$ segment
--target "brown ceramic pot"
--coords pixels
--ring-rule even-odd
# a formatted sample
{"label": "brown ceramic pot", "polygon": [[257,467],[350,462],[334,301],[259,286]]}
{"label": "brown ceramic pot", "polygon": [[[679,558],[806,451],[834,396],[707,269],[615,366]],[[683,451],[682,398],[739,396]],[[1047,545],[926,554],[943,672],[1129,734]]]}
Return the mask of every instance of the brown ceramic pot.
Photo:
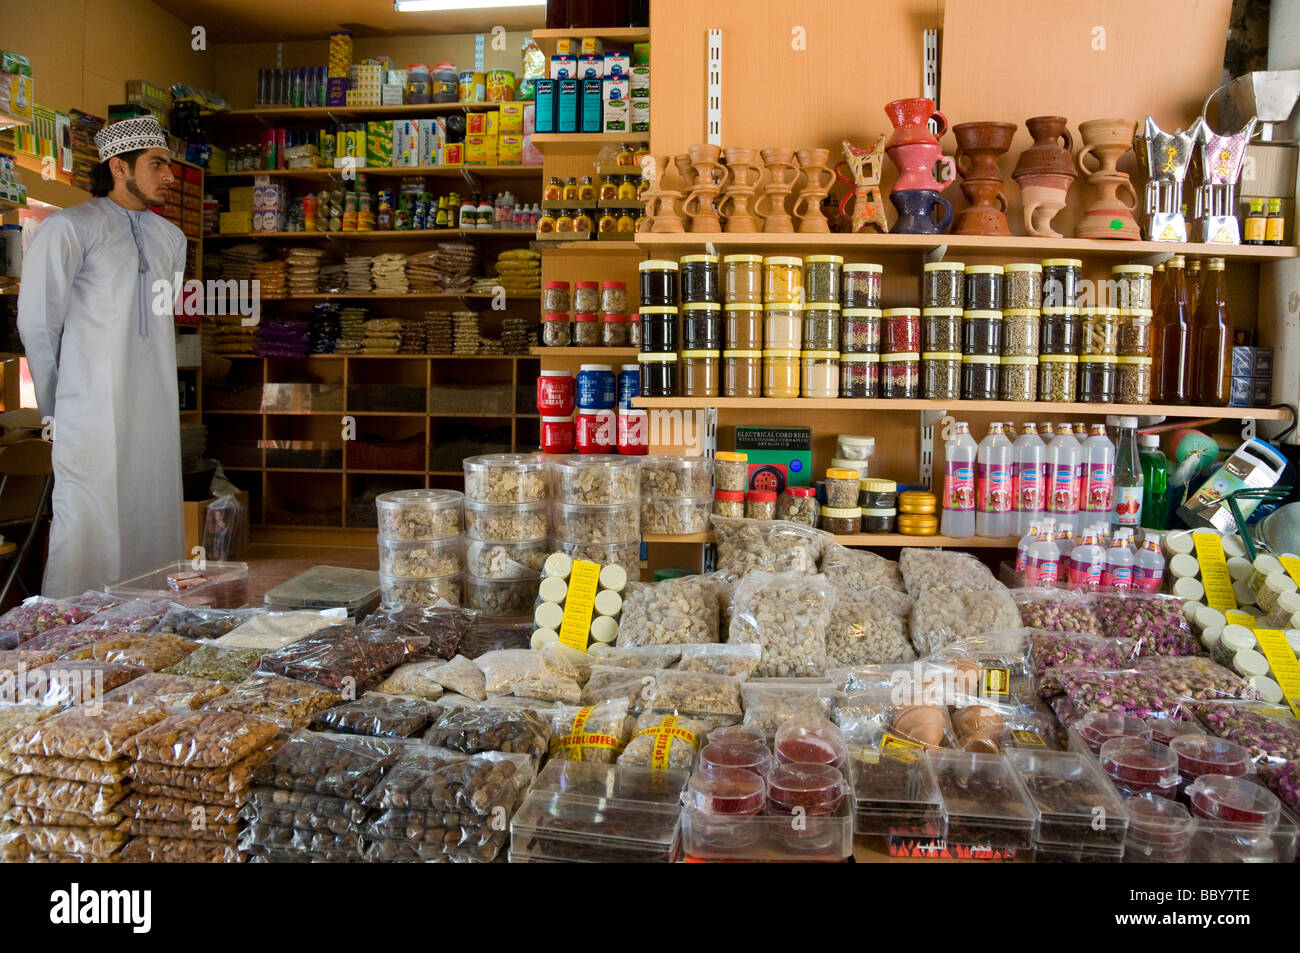
{"label": "brown ceramic pot", "polygon": [[1017,127],[1015,123],[997,122],[972,122],[954,125],[952,130],[958,145],[954,158],[958,169],[964,180],[985,180],[1003,182],[1003,177],[996,160],[1009,149]]}
{"label": "brown ceramic pot", "polygon": [[1026,119],[1026,127],[1035,142],[1021,154],[1012,175],[1017,180],[1026,176],[1058,175],[1068,177],[1066,188],[1076,175],[1072,155],[1073,139],[1067,127],[1067,118],[1058,116],[1044,116]]}

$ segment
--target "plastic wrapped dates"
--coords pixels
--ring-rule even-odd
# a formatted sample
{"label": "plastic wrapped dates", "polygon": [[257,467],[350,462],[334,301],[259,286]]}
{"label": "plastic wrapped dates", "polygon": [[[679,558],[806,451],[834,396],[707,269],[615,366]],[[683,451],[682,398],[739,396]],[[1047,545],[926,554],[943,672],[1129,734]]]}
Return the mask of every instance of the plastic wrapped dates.
{"label": "plastic wrapped dates", "polygon": [[735,594],[735,608],[728,641],[735,643],[756,643],[763,647],[763,657],[755,674],[760,677],[820,677],[826,669],[826,631],[834,607],[836,592],[822,576],[775,575],[759,571],[748,573],[742,580]]}
{"label": "plastic wrapped dates", "polygon": [[525,760],[492,753],[459,758],[449,758],[415,750],[402,756],[363,801],[368,807],[448,812],[468,812],[481,817],[490,815],[497,806],[513,803],[517,795],[531,781],[531,773]]}
{"label": "plastic wrapped dates", "polygon": [[37,722],[20,731],[9,740],[8,749],[12,754],[110,762],[129,754],[132,739],[147,728],[164,720],[168,713],[156,707],[136,706],[104,702],[97,711],[87,712],[74,708]]}
{"label": "plastic wrapped dates", "polygon": [[375,785],[383,774],[398,758],[403,749],[399,743],[381,739],[305,731],[294,735],[269,759],[254,770],[253,778],[257,784],[316,793],[339,798],[362,798]]}
{"label": "plastic wrapped dates", "polygon": [[418,698],[406,698],[376,692],[372,692],[352,701],[348,701],[316,714],[310,726],[316,730],[377,737],[404,738],[421,734],[436,715],[437,709],[426,700]]}
{"label": "plastic wrapped dates", "polygon": [[173,715],[135,735],[126,745],[126,753],[140,760],[175,766],[207,768],[230,766],[267,745],[281,730],[273,721],[237,712],[206,710]]}
{"label": "plastic wrapped dates", "polygon": [[402,663],[407,655],[407,644],[402,638],[350,624],[331,627],[288,646],[265,655],[259,664],[258,673],[305,681],[337,691],[349,689],[354,693],[369,687],[386,671]]}
{"label": "plastic wrapped dates", "polygon": [[546,752],[550,736],[550,724],[545,717],[530,709],[470,708],[458,708],[445,711],[425,735],[424,742],[440,747],[471,754],[487,751],[528,754],[539,758]]}

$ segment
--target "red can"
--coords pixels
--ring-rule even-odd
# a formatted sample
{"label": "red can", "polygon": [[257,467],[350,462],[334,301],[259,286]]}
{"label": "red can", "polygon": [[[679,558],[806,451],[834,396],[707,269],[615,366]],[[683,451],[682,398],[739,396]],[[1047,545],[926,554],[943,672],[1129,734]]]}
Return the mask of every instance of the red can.
{"label": "red can", "polygon": [[542,417],[540,423],[540,445],[544,453],[554,455],[568,454],[573,452],[575,445],[575,423],[572,417]]}
{"label": "red can", "polygon": [[616,449],[617,422],[614,410],[599,410],[576,414],[576,448],[579,453],[589,454],[614,453]]}
{"label": "red can", "polygon": [[626,410],[618,415],[618,453],[625,455],[648,455],[648,410]]}
{"label": "red can", "polygon": [[575,383],[571,372],[550,370],[540,372],[537,381],[537,397],[536,401],[538,413],[544,417],[568,417],[573,414],[575,406]]}

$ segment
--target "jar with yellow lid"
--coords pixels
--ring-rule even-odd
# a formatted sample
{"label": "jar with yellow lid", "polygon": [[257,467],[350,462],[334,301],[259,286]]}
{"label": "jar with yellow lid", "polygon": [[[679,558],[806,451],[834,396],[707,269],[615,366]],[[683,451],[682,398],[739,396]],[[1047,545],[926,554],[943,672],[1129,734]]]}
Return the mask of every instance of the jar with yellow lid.
{"label": "jar with yellow lid", "polygon": [[940,352],[923,352],[922,357],[922,393],[925,398],[939,400],[955,400],[961,397],[962,356],[960,352]]}
{"label": "jar with yellow lid", "polygon": [[896,530],[901,534],[911,536],[933,536],[938,534],[938,518],[932,515],[908,514],[902,513],[896,519]]}
{"label": "jar with yellow lid", "polygon": [[724,307],[725,329],[725,345],[730,350],[760,350],[763,345],[763,305],[743,302],[729,302]]}
{"label": "jar with yellow lid", "polygon": [[822,507],[820,514],[821,529],[833,535],[852,535],[861,532],[861,523],[862,509],[857,506],[841,508],[829,506]]}
{"label": "jar with yellow lid", "polygon": [[1114,402],[1117,389],[1117,358],[1104,355],[1092,355],[1081,359],[1079,365],[1077,392],[1079,402],[1092,403],[1109,403]]}
{"label": "jar with yellow lid", "polygon": [[731,451],[720,451],[715,454],[714,469],[715,489],[720,491],[737,492],[745,492],[748,488],[748,457],[746,453]]}
{"label": "jar with yellow lid", "polygon": [[935,515],[937,511],[937,497],[932,493],[921,491],[909,490],[898,494],[897,505],[901,519],[902,515]]}
{"label": "jar with yellow lid", "polygon": [[1078,302],[1079,288],[1083,264],[1079,259],[1049,259],[1043,261],[1043,308],[1075,308]]}
{"label": "jar with yellow lid", "polygon": [[684,256],[680,259],[681,297],[683,303],[716,303],[721,301],[718,256],[701,254]]}
{"label": "jar with yellow lid", "polygon": [[923,308],[965,308],[964,262],[929,262],[923,266],[922,304]]}
{"label": "jar with yellow lid", "polygon": [[1004,270],[1001,265],[969,265],[964,270],[964,309],[969,310],[1002,310]]}
{"label": "jar with yellow lid", "polygon": [[840,347],[841,352],[879,354],[881,347],[881,333],[882,313],[880,309],[857,308],[843,308],[840,313],[841,322]]}
{"label": "jar with yellow lid", "polygon": [[826,507],[843,509],[858,506],[861,480],[861,472],[855,469],[839,468],[831,468],[826,471],[825,482]]}
{"label": "jar with yellow lid", "polygon": [[1076,398],[1079,356],[1067,354],[1041,354],[1038,359],[1038,400],[1050,402],[1074,402]]}
{"label": "jar with yellow lid", "polygon": [[1121,310],[1118,315],[1117,355],[1123,357],[1151,357],[1153,312],[1149,310]]}
{"label": "jar with yellow lid", "polygon": [[1042,265],[1035,263],[1011,263],[1003,266],[1004,272],[1002,306],[1004,310],[1037,310],[1041,307],[1042,291]]}
{"label": "jar with yellow lid", "polygon": [[920,352],[887,354],[881,356],[880,385],[880,396],[889,399],[913,399],[918,397],[920,381]]}
{"label": "jar with yellow lid", "polygon": [[1003,311],[1001,334],[1001,348],[1003,356],[1026,357],[1036,357],[1039,351],[1041,313],[1038,309],[1008,309]]}
{"label": "jar with yellow lid", "polygon": [[805,258],[803,280],[807,303],[841,304],[841,279],[844,262],[842,256],[830,255],[813,255]]}
{"label": "jar with yellow lid", "polygon": [[800,396],[800,351],[796,349],[767,349],[763,351],[764,371],[764,396],[774,398],[796,398]]}
{"label": "jar with yellow lid", "polygon": [[682,313],[684,348],[692,350],[719,350],[723,347],[724,332],[721,305],[711,302],[693,301],[682,305]]}
{"label": "jar with yellow lid", "polygon": [[681,383],[682,395],[688,397],[717,397],[719,392],[720,351],[716,350],[704,349],[700,350],[684,350],[681,354]]}
{"label": "jar with yellow lid", "polygon": [[880,355],[873,353],[841,353],[840,364],[841,397],[850,398],[875,398],[879,395]]}
{"label": "jar with yellow lid", "polygon": [[837,398],[839,391],[839,352],[831,350],[810,350],[802,352],[801,360],[802,368],[802,396],[809,398]]}
{"label": "jar with yellow lid", "polygon": [[763,256],[748,254],[724,255],[721,264],[721,280],[724,303],[763,304]]}
{"label": "jar with yellow lid", "polygon": [[723,369],[723,395],[729,397],[756,398],[762,396],[762,351],[757,349],[742,349],[722,351]]}
{"label": "jar with yellow lid", "polygon": [[879,309],[883,282],[883,267],[877,264],[865,263],[848,263],[841,268],[841,294],[840,303],[844,309]]}
{"label": "jar with yellow lid", "polygon": [[807,350],[839,350],[840,305],[836,304],[818,303],[810,303],[804,308],[802,330],[802,347]]}
{"label": "jar with yellow lid", "polygon": [[1117,359],[1116,386],[1116,402],[1123,404],[1150,404],[1153,374],[1153,360],[1149,357],[1137,357],[1121,356]]}
{"label": "jar with yellow lid", "polygon": [[1140,264],[1120,264],[1112,267],[1112,274],[1118,284],[1118,301],[1112,303],[1124,310],[1152,310],[1153,266]]}
{"label": "jar with yellow lid", "polygon": [[1117,355],[1118,345],[1119,323],[1118,311],[1109,308],[1095,307],[1083,310],[1082,327],[1081,354],[1085,359],[1097,355],[1112,356]]}
{"label": "jar with yellow lid", "polygon": [[859,505],[864,509],[894,509],[898,498],[896,481],[879,478],[862,478],[859,485]]}
{"label": "jar with yellow lid", "polygon": [[676,307],[678,303],[678,262],[674,260],[658,260],[652,259],[639,262],[638,267],[640,283],[640,302],[642,306],[669,306]]}
{"label": "jar with yellow lid", "polygon": [[763,296],[765,303],[770,305],[799,304],[803,301],[803,292],[802,259],[789,256],[769,256],[763,260],[764,280]]}
{"label": "jar with yellow lid", "polygon": [[999,371],[1002,357],[995,355],[966,354],[962,359],[962,399],[967,400],[993,401],[998,399]]}
{"label": "jar with yellow lid", "polygon": [[768,304],[764,310],[763,333],[764,347],[768,349],[791,350],[798,350],[802,348],[802,307],[796,303]]}
{"label": "jar with yellow lid", "polygon": [[999,398],[1005,401],[1033,401],[1037,399],[1038,372],[1038,357],[1004,356],[1001,360],[999,379]]}

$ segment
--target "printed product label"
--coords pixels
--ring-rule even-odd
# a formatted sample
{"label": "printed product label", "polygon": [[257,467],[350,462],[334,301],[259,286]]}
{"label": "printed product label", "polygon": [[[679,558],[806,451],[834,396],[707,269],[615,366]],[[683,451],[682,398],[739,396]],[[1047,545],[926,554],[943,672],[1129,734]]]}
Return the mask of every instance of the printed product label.
{"label": "printed product label", "polygon": [[1041,512],[1044,508],[1043,470],[1036,464],[1015,464],[1014,469],[1014,490],[1017,510],[1024,512]]}
{"label": "printed product label", "polygon": [[1048,511],[1054,513],[1070,513],[1077,512],[1077,499],[1074,478],[1074,468],[1068,465],[1060,465],[1052,468],[1052,483],[1048,500]]}
{"label": "printed product label", "polygon": [[1102,566],[1098,564],[1082,564],[1071,561],[1069,568],[1069,581],[1071,585],[1095,590],[1101,583],[1102,575]]}
{"label": "printed product label", "polygon": [[1057,581],[1058,563],[1054,560],[1038,561],[1030,560],[1027,566],[1025,574],[1025,583],[1027,587],[1054,587]]}
{"label": "printed product label", "polygon": [[1205,590],[1205,598],[1208,605],[1223,612],[1234,611],[1238,608],[1230,574],[1227,568],[1225,555],[1220,537],[1212,533],[1196,533],[1193,537],[1196,555],[1201,571],[1201,577]]}
{"label": "printed product label", "polygon": [[914,741],[885,732],[882,737],[880,749],[880,754],[905,763],[912,763],[919,759],[924,750],[924,746]]}
{"label": "printed product label", "polygon": [[945,508],[958,511],[970,511],[975,509],[975,484],[973,467],[969,464],[957,464],[948,463],[945,485]]}
{"label": "printed product label", "polygon": [[1300,665],[1283,632],[1276,629],[1256,629],[1255,634],[1261,651],[1268,660],[1273,674],[1284,695],[1285,700],[1297,718],[1300,718]]}
{"label": "printed product label", "polygon": [[1085,483],[1081,497],[1082,507],[1088,512],[1111,513],[1114,485],[1114,468],[1112,464],[1098,464],[1085,468]]}
{"label": "printed product label", "polygon": [[1135,565],[1132,572],[1132,588],[1139,590],[1151,592],[1157,592],[1160,588],[1164,573],[1162,569],[1156,569],[1148,570],[1147,568]]}
{"label": "printed product label", "polygon": [[978,464],[978,495],[980,511],[990,513],[1012,512],[1012,472],[1010,467],[1000,465]]}
{"label": "printed product label", "polygon": [[1137,486],[1119,487],[1116,493],[1114,503],[1114,524],[1121,526],[1128,526],[1135,527],[1140,525],[1143,502],[1143,487]]}
{"label": "printed product label", "polygon": [[1102,577],[1102,585],[1112,588],[1131,588],[1133,580],[1133,568],[1129,566],[1107,566]]}

